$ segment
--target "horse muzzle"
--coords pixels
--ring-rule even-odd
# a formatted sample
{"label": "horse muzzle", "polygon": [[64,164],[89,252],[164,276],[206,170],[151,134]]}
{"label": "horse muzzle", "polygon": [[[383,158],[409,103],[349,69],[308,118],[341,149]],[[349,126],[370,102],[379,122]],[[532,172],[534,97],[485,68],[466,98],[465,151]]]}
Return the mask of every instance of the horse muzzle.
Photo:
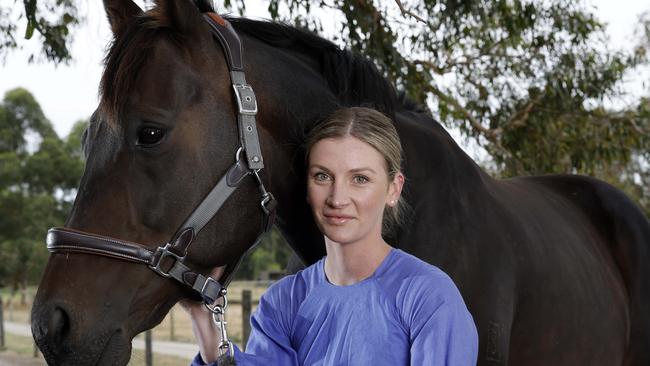
{"label": "horse muzzle", "polygon": [[[104,327],[98,326],[96,331],[91,334],[87,332],[81,333],[75,331],[76,327],[73,316],[63,305],[45,306],[36,307],[36,303],[32,316],[32,333],[35,341],[48,364],[53,366],[64,365],[89,366],[118,365],[127,365],[131,352],[131,341],[126,332],[113,326]],[[80,319],[76,319],[78,323],[84,323]]]}

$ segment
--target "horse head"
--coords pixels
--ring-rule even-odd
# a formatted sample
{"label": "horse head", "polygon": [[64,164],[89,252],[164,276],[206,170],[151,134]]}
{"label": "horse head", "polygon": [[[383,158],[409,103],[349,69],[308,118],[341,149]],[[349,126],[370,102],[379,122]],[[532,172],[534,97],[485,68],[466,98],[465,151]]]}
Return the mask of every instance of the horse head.
{"label": "horse head", "polygon": [[[159,1],[154,9],[144,12],[130,0],[105,0],[104,4],[114,36],[101,83],[101,101],[84,135],[84,150],[87,155],[86,166],[72,211],[63,229],[53,234],[68,236],[54,239],[54,251],[47,264],[32,309],[32,332],[49,365],[107,365],[126,364],[130,356],[132,337],[156,325],[180,298],[197,296],[191,289],[164,276],[171,268],[152,270],[149,261],[174,259],[159,250],[167,243],[173,244],[188,239],[180,230],[189,221],[195,230],[190,234],[191,246],[183,248],[184,263],[197,277],[217,266],[226,266],[226,274],[232,272],[238,260],[263,230],[265,214],[260,207],[260,183],[265,180],[265,172],[259,172],[257,180],[251,169],[234,164],[236,159],[254,159],[247,151],[237,153],[241,144],[238,117],[241,113],[225,57],[230,57],[214,39],[210,26],[198,8],[189,1]],[[238,182],[214,217],[197,217],[197,207],[223,176],[238,178]],[[269,132],[259,127],[260,140],[268,139]],[[266,149],[262,153],[270,164],[273,154]],[[91,243],[79,248],[76,240]],[[118,254],[101,255],[116,248]]]}

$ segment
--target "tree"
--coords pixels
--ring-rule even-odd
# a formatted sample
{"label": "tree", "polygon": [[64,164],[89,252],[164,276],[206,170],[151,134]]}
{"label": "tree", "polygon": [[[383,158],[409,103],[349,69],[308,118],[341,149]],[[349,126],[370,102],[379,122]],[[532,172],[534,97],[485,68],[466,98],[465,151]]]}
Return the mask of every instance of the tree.
{"label": "tree", "polygon": [[39,279],[48,254],[44,244],[45,229],[49,227],[61,226],[70,208],[76,187],[81,176],[83,168],[80,152],[80,133],[86,122],[78,122],[64,142],[59,138],[44,115],[38,103],[27,90],[20,88],[7,92],[0,106],[0,264],[0,286],[11,285],[14,289],[23,288],[29,283],[36,283]]}
{"label": "tree", "polygon": [[[71,58],[69,46],[72,40],[72,31],[81,20],[75,0],[22,0],[23,6],[14,9],[13,5],[6,6],[0,6],[0,60],[4,60],[10,51],[19,47],[17,40],[18,36],[18,27],[12,22],[14,18],[11,13],[18,12],[18,18],[25,21],[25,39],[30,39],[36,31],[40,39],[42,47],[40,56],[55,63],[68,62]],[[29,58],[30,63],[40,55],[31,54]]]}
{"label": "tree", "polygon": [[[505,176],[554,172],[574,172],[592,174],[612,162],[630,161],[632,151],[648,147],[637,135],[648,132],[647,125],[614,118],[610,120],[603,106],[605,98],[615,98],[620,94],[619,85],[624,73],[647,61],[645,52],[621,53],[608,48],[603,24],[597,20],[585,2],[572,0],[554,0],[541,2],[529,0],[425,0],[421,1],[337,0],[269,0],[268,13],[272,18],[324,33],[323,19],[340,19],[331,35],[338,43],[371,57],[382,72],[413,100],[429,107],[435,118],[449,127],[459,128],[468,137],[475,139],[490,155],[500,173]],[[49,53],[62,60],[67,49],[69,29],[79,20],[74,0],[29,0],[24,2],[24,13],[30,29],[47,29],[44,24],[62,24],[59,40]],[[246,14],[245,0],[224,0],[224,8]],[[58,16],[59,22],[40,22],[41,7]],[[613,141],[625,141],[628,145],[600,142],[604,136]],[[585,145],[585,136],[594,137]]]}
{"label": "tree", "polygon": [[[605,170],[596,173],[597,176],[617,186],[623,190],[638,203],[640,207],[644,210],[647,217],[650,217],[650,149],[646,148],[632,151],[632,157],[628,163],[618,165],[612,164]],[[636,123],[641,124],[645,123],[646,127],[650,122],[650,98],[642,98],[638,106],[630,114],[636,116]],[[648,138],[647,133],[644,137],[647,145]]]}
{"label": "tree", "polygon": [[[370,56],[387,76],[413,100],[428,105],[436,118],[449,127],[456,127],[483,146],[492,157],[502,175],[535,174],[554,172],[574,172],[593,173],[601,164],[630,159],[629,147],[644,148],[638,132],[648,133],[647,126],[630,124],[628,120],[603,118],[609,113],[603,108],[603,101],[620,93],[618,87],[624,73],[645,61],[644,55],[638,53],[626,54],[608,49],[603,26],[582,2],[563,0],[543,2],[512,0],[483,1],[459,0],[404,2],[397,0],[393,2],[327,0],[318,2],[295,0],[272,0],[269,9],[275,18],[321,29],[320,20],[310,16],[291,19],[318,3],[343,14],[345,21],[340,23],[340,41],[353,49]],[[602,146],[601,136],[628,143],[623,148],[615,143]],[[283,16],[279,10],[285,3],[287,10]],[[584,144],[586,136],[593,137],[589,144]]]}

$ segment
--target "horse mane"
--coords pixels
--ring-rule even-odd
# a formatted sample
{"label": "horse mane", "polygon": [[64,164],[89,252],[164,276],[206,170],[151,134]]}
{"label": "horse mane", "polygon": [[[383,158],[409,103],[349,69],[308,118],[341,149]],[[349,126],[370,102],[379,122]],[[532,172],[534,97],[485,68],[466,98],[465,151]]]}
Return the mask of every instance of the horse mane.
{"label": "horse mane", "polygon": [[[226,18],[238,32],[244,33],[269,45],[301,54],[315,61],[320,67],[318,71],[328,83],[329,88],[336,95],[342,106],[364,106],[374,108],[395,119],[395,110],[402,109],[421,112],[420,106],[406,98],[404,93],[397,93],[395,89],[377,69],[374,63],[365,56],[340,48],[332,42],[306,30],[280,23],[227,16]],[[105,69],[100,82],[100,110],[114,123],[119,120],[127,99],[123,97],[133,90],[136,75],[151,54],[153,37],[166,37],[181,49],[189,41],[167,24],[155,7],[139,17],[133,19],[121,36],[114,40],[105,59]],[[200,12],[214,12],[211,2],[206,0],[195,0],[194,2]]]}
{"label": "horse mane", "polygon": [[[277,22],[255,20],[229,16],[224,17],[230,22],[237,31],[244,33],[274,47],[290,50],[306,56],[318,62],[321,67],[320,72],[343,106],[363,106],[372,107],[394,118],[394,110],[399,107],[410,110],[419,110],[419,106],[404,97],[403,92],[398,96],[395,89],[377,69],[374,63],[366,57],[346,49],[341,49],[332,42],[308,30]],[[216,12],[210,0],[193,0],[200,12]]]}
{"label": "horse mane", "polygon": [[392,117],[398,104],[398,98],[395,89],[377,69],[374,63],[364,56],[345,49],[341,49],[332,42],[306,30],[276,22],[227,17],[229,21],[237,31],[248,35],[276,48],[280,48],[301,54],[317,62],[320,67],[318,71],[327,82],[330,89],[336,95],[342,106],[365,106],[374,108]]}

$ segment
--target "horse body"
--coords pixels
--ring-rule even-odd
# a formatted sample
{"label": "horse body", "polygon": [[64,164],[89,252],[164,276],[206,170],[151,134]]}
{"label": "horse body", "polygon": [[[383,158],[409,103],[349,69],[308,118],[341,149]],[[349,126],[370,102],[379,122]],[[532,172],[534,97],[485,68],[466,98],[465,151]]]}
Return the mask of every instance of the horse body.
{"label": "horse body", "polygon": [[[479,364],[573,365],[577,364],[606,365],[622,364],[626,353],[630,321],[627,289],[609,244],[610,239],[598,226],[600,222],[620,219],[607,217],[596,207],[584,207],[583,203],[597,202],[603,199],[626,198],[611,196],[613,189],[596,180],[573,176],[557,176],[495,180],[481,172],[456,146],[449,148],[450,137],[439,129],[423,130],[423,126],[398,120],[405,146],[407,184],[405,191],[408,202],[412,203],[414,220],[399,234],[396,242],[398,246],[438,266],[449,273],[459,287],[477,324],[481,342]],[[578,197],[599,189],[609,191],[605,197]]]}
{"label": "horse body", "polygon": [[[313,263],[324,255],[324,245],[306,202],[305,165],[301,143],[309,126],[341,105],[371,105],[394,117],[403,144],[406,176],[405,197],[412,209],[409,222],[389,238],[389,242],[443,269],[455,280],[476,322],[480,338],[479,365],[650,365],[650,356],[644,353],[650,344],[650,225],[636,207],[622,194],[606,184],[586,177],[556,176],[495,180],[483,172],[429,116],[397,100],[390,87],[369,62],[338,50],[325,40],[286,27],[243,20],[232,20],[245,46],[247,79],[255,90],[259,105],[258,126],[265,162],[265,178],[278,201],[278,227],[304,263]],[[234,104],[221,49],[214,43],[197,10],[188,1],[161,1],[156,9],[145,17],[130,5],[118,12],[105,1],[117,40],[109,56],[103,83],[116,81],[117,92],[104,87],[103,104],[114,94],[125,100],[116,108],[100,107],[89,128],[87,141],[88,161],[68,227],[154,245],[166,241],[233,161],[237,138]],[[132,336],[159,323],[175,302],[190,295],[174,283],[152,273],[145,267],[96,256],[52,254],[35,300],[32,329],[49,364],[124,364],[128,358]],[[214,266],[234,263],[246,251],[261,229],[256,186],[250,181],[237,191],[204,229],[190,249],[189,261],[205,273]],[[141,149],[134,140],[144,125],[166,130],[162,143]]]}

